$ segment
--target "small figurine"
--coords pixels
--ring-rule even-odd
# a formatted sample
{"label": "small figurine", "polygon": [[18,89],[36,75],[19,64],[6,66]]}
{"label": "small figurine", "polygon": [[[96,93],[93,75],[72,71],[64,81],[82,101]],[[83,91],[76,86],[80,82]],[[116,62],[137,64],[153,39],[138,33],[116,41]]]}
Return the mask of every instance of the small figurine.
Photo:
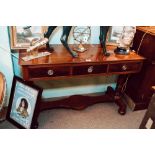
{"label": "small figurine", "polygon": [[[60,39],[61,42],[64,46],[69,52],[72,56],[73,57],[78,57],[78,54],[76,52],[72,51],[73,50],[69,47],[68,43],[68,39],[72,26],[63,26],[63,31],[62,35]],[[45,38],[49,39],[51,35],[57,26],[50,26],[49,25],[48,30],[44,35]],[[49,41],[46,45],[46,46],[49,51],[53,51],[54,49],[49,45]]]}
{"label": "small figurine", "polygon": [[101,46],[103,49],[103,55],[106,56],[110,56],[110,53],[107,52],[106,47],[106,42],[107,34],[109,30],[110,26],[100,26],[100,34],[99,38]]}
{"label": "small figurine", "polygon": [[[44,37],[48,39],[48,41],[50,37],[53,32],[56,28],[58,26],[48,26],[48,30],[47,31],[44,35]],[[49,45],[49,40],[46,44],[46,47],[48,51],[54,51],[53,47]]]}

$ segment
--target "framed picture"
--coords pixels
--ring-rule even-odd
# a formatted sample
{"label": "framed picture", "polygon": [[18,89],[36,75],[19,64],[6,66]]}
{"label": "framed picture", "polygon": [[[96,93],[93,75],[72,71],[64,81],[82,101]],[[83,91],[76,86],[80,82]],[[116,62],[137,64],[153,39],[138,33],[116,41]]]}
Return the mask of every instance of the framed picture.
{"label": "framed picture", "polygon": [[122,34],[123,30],[124,30],[124,26],[111,26],[111,27],[107,36],[107,45],[113,45],[117,46],[117,42]]}
{"label": "framed picture", "polygon": [[47,29],[47,27],[45,26],[12,26],[10,27],[10,31],[11,47],[13,49],[26,49],[34,43],[32,42],[34,42],[42,38]]}
{"label": "framed picture", "polygon": [[7,116],[7,120],[14,124],[15,125],[19,128],[24,128],[26,129],[35,128],[36,122],[37,124],[37,119],[39,112],[39,103],[41,96],[42,90],[38,87],[29,82],[26,82],[24,81],[20,78],[15,76],[13,80],[13,82],[11,92],[8,109]]}

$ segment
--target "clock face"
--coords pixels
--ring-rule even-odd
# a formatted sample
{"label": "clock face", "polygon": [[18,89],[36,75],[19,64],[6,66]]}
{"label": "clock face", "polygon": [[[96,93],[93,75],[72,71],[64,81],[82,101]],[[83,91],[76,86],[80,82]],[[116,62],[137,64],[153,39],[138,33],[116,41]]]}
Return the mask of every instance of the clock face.
{"label": "clock face", "polygon": [[75,26],[73,31],[73,35],[74,39],[75,40],[80,43],[87,43],[91,35],[91,31],[90,26]]}

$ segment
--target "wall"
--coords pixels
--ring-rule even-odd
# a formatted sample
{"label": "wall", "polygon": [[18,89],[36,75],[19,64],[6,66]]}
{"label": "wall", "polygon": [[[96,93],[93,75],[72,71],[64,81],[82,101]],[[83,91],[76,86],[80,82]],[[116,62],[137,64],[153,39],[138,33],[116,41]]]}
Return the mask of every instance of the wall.
{"label": "wall", "polygon": [[8,100],[11,88],[13,76],[13,70],[11,58],[11,54],[10,47],[9,43],[8,30],[6,26],[0,26],[0,71],[5,75],[7,83],[7,93],[8,99],[7,97],[7,102],[8,104]]}
{"label": "wall", "polygon": [[[54,31],[50,38],[50,43],[53,44],[60,44],[61,42],[60,43],[60,39],[62,32],[62,26],[58,27],[54,30]],[[90,43],[94,44],[98,44],[99,42],[99,29],[100,31],[99,26],[92,26],[91,29],[91,37],[89,41]],[[74,44],[74,41],[72,35],[73,31],[73,27],[72,30],[71,30],[69,38],[68,43],[73,44]]]}

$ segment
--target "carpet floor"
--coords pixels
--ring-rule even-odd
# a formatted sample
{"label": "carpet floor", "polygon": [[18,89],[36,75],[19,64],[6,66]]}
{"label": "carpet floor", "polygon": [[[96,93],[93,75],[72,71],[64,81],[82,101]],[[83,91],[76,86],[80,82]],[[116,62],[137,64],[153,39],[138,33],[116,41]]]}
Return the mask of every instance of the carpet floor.
{"label": "carpet floor", "polygon": [[[111,103],[103,103],[101,104],[97,104],[89,107],[83,110],[77,111],[78,110],[64,109],[55,109],[44,111],[40,113],[38,121],[39,123],[39,129],[138,129],[146,111],[147,110],[135,111],[131,111],[128,107],[126,115],[119,115],[117,111],[118,107],[115,104]],[[0,122],[0,129],[16,129],[16,127],[10,123],[6,120],[2,122]]]}

